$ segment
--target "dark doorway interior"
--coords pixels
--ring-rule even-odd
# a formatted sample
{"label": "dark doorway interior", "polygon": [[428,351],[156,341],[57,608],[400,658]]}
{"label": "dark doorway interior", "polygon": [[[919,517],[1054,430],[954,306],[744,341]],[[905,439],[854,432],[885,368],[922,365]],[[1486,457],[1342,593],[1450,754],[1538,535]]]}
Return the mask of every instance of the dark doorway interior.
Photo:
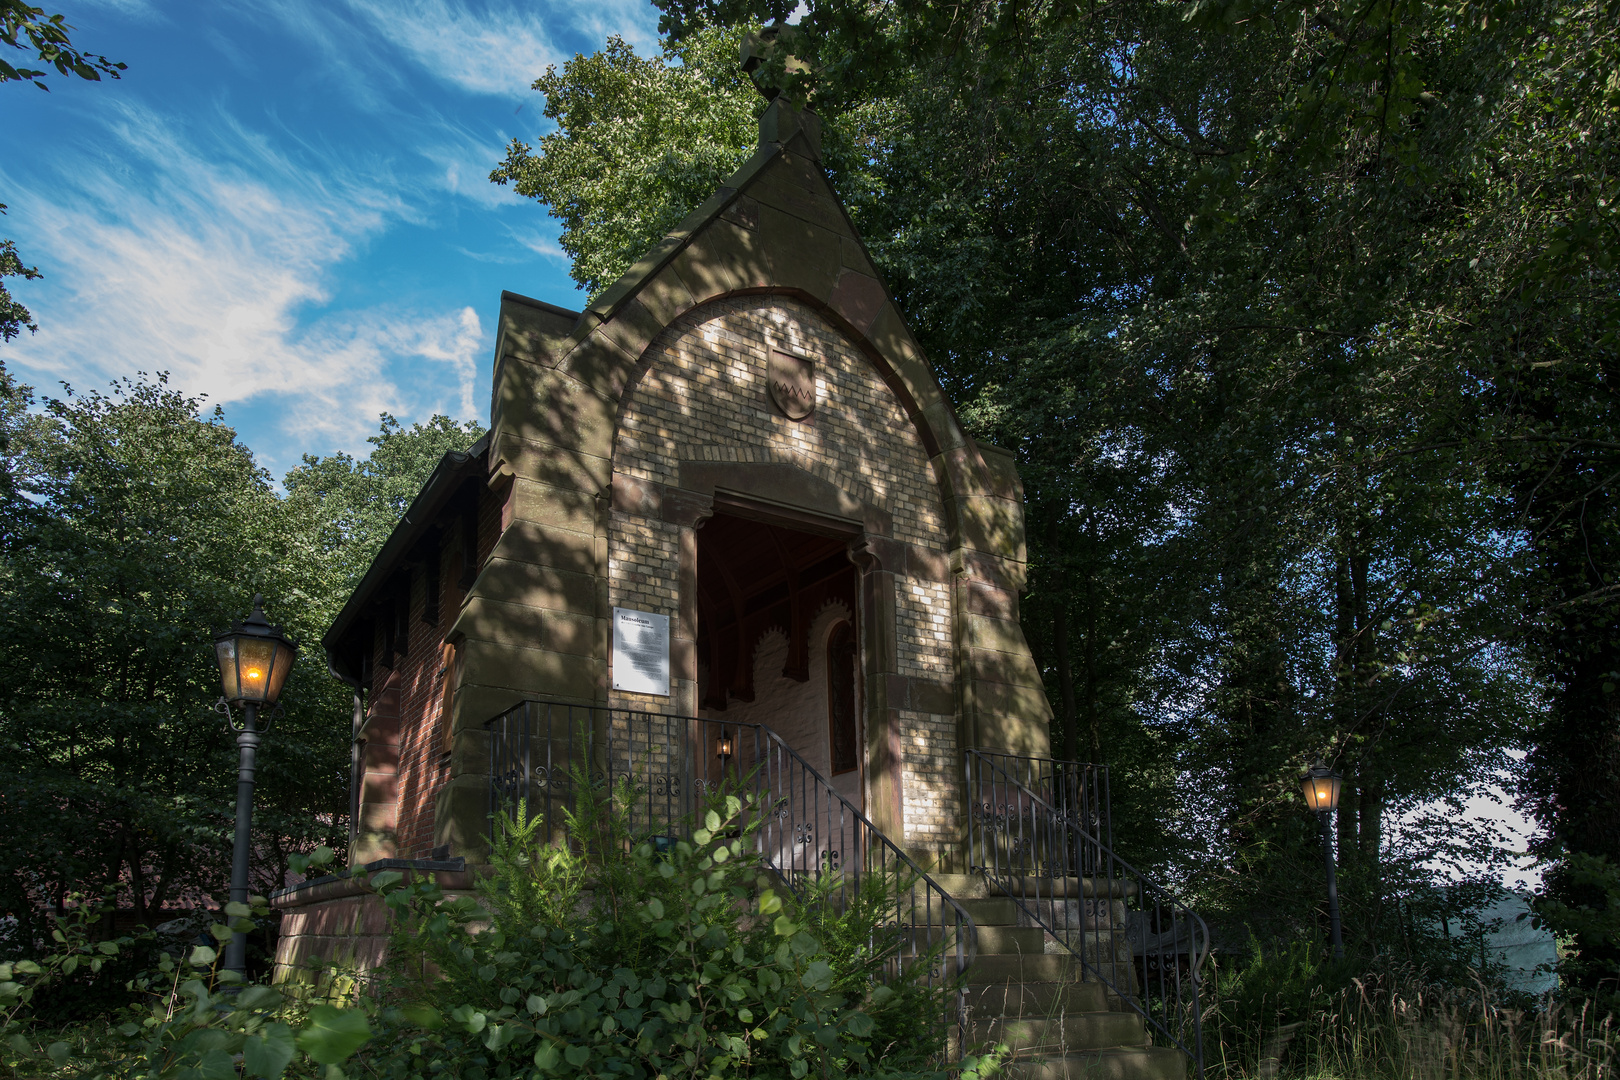
{"label": "dark doorway interior", "polygon": [[[731,701],[754,702],[755,649],[766,632],[776,627],[786,635],[789,647],[781,676],[804,684],[810,677],[811,622],[834,600],[852,613],[856,611],[856,569],[847,556],[847,539],[798,531],[769,523],[720,513],[708,519],[697,532],[698,651],[706,669],[701,705],[704,710],[723,711]],[[855,660],[853,629],[840,646],[849,663]]]}

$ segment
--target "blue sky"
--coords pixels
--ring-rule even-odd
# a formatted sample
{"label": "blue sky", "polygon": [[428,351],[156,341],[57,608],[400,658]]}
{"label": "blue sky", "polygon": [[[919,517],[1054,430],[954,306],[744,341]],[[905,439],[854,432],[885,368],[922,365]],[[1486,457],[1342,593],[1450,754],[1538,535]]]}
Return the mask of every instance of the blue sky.
{"label": "blue sky", "polygon": [[288,0],[160,4],[144,0],[58,0],[79,47],[129,64],[122,80],[92,83],[52,76],[49,94],[14,82],[0,88],[0,200],[11,207],[0,229],[46,277],[11,285],[41,328],[0,348],[6,367],[44,394],[59,393],[61,380],[86,390],[138,371],[169,371],[174,385],[218,403],[263,464],[278,478],[306,452],[363,451],[384,410],[412,422],[436,413],[486,420],[498,293],[504,288],[576,308],[582,304],[545,207],[490,184],[486,176],[514,135],[531,142],[546,130],[542,96],[528,87],[545,68],[620,35],[645,54],[655,50],[657,11],[643,0],[476,2],[472,0]]}

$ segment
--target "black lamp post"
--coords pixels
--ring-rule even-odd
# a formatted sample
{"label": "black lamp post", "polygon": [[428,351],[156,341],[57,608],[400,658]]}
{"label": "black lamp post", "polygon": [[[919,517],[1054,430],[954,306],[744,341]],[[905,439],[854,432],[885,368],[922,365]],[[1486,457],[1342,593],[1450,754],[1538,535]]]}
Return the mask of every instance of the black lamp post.
{"label": "black lamp post", "polygon": [[[255,595],[251,616],[214,638],[224,693],[216,708],[224,714],[231,729],[236,732],[240,757],[230,902],[246,905],[249,898],[248,880],[252,805],[256,751],[275,711],[264,714],[262,725],[260,709],[273,710],[296,654],[297,644],[268,622],[262,611],[262,595]],[[246,935],[238,931],[227,946],[225,968],[240,973],[245,971]],[[240,721],[232,711],[232,705],[241,708]]]}
{"label": "black lamp post", "polygon": [[1334,858],[1330,824],[1330,816],[1337,807],[1343,776],[1319,762],[1310,768],[1300,779],[1306,803],[1317,814],[1326,871],[1326,885],[1329,907],[1331,944],[1334,960],[1343,960],[1340,914],[1336,886]]}

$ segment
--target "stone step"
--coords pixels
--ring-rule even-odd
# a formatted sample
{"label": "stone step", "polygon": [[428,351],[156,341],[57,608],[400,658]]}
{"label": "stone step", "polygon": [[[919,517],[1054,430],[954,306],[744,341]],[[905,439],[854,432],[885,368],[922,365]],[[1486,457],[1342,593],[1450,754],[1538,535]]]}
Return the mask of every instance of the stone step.
{"label": "stone step", "polygon": [[[1019,921],[1019,911],[1015,902],[1007,898],[980,899],[969,898],[965,899],[953,896],[977,926],[994,925],[1016,925]],[[956,919],[956,912],[947,905],[937,904],[925,908],[920,904],[908,910],[909,918],[919,924],[952,925]]]}
{"label": "stone step", "polygon": [[1088,877],[1009,876],[998,886],[993,886],[981,874],[938,874],[931,877],[957,902],[1006,896],[1020,896],[1031,900],[1110,896],[1119,899],[1136,895],[1137,887],[1134,881]]}
{"label": "stone step", "polygon": [[1071,898],[1111,897],[1117,899],[1135,896],[1138,890],[1135,881],[1087,877],[1053,877],[1015,876],[1002,879],[999,884],[991,884],[986,891],[988,895],[1016,896],[1032,901]]}
{"label": "stone step", "polygon": [[1047,935],[1045,930],[1039,927],[991,926],[980,925],[977,932],[978,952],[980,957],[992,955],[1038,955],[1047,953]]}
{"label": "stone step", "polygon": [[990,898],[989,893],[982,874],[932,874],[932,879],[954,899],[960,902]]}
{"label": "stone step", "polygon": [[1176,1048],[1142,1046],[1078,1052],[1012,1061],[1006,1068],[1005,1075],[1014,1080],[1186,1080],[1189,1059]]}
{"label": "stone step", "polygon": [[1020,912],[1015,902],[1009,898],[993,898],[958,900],[978,926],[1014,926],[1018,924]]}
{"label": "stone step", "polygon": [[1047,1017],[974,1019],[970,1025],[970,1040],[976,1044],[1005,1043],[1014,1050],[1048,1055],[1147,1045],[1146,1029],[1140,1016],[1133,1012],[1091,1012]]}
{"label": "stone step", "polygon": [[[977,930],[978,955],[1039,955],[1048,951],[1046,930],[1038,927],[990,926],[978,925]],[[954,927],[912,928],[901,935],[903,941],[925,947],[943,941],[948,948],[955,943],[957,931]],[[1061,947],[1054,942],[1052,947],[1061,951]]]}
{"label": "stone step", "polygon": [[1000,1018],[1043,1018],[1055,1015],[1079,1014],[1108,1011],[1110,1007],[1107,994],[1102,984],[1093,982],[1030,982],[1007,981],[995,983],[969,984],[964,992],[970,1017],[983,1019]]}
{"label": "stone step", "polygon": [[966,982],[970,985],[982,985],[1006,982],[1078,982],[1082,979],[1082,967],[1067,954],[980,954],[966,971]]}

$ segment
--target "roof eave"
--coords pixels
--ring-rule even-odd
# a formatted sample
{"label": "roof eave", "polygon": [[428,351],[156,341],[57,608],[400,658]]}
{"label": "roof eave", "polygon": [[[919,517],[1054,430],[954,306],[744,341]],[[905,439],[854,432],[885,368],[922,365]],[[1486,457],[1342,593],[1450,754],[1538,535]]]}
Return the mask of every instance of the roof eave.
{"label": "roof eave", "polygon": [[335,678],[351,686],[360,686],[359,673],[346,670],[337,654],[343,638],[363,614],[402,561],[431,527],[439,512],[465,481],[476,474],[472,466],[486,455],[491,438],[486,434],[464,452],[450,451],[443,456],[400,520],[322,639],[329,670]]}

